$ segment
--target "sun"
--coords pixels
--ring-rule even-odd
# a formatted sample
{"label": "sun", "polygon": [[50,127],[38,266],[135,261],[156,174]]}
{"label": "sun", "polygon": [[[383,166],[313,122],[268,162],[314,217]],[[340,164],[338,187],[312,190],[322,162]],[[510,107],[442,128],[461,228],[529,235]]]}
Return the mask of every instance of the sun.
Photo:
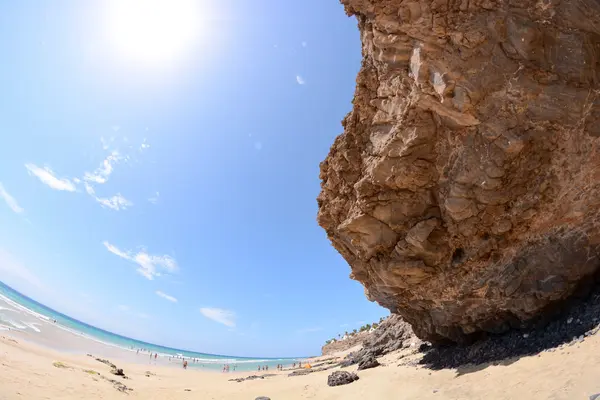
{"label": "sun", "polygon": [[107,26],[110,39],[119,51],[134,61],[149,63],[157,63],[170,62],[190,51],[200,32],[201,19],[198,0],[113,0],[108,3],[108,11]]}

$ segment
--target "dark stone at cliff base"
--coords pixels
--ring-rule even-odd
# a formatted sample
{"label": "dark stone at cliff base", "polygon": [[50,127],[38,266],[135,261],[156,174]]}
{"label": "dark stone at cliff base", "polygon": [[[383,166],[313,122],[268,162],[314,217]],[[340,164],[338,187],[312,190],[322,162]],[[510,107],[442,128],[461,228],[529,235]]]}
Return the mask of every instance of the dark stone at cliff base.
{"label": "dark stone at cliff base", "polygon": [[343,133],[336,138],[320,167],[321,191],[318,197],[318,221],[333,245],[351,267],[350,277],[364,285],[366,296],[409,322],[418,338],[436,343],[469,341],[483,333],[500,334],[547,313],[548,308],[571,297],[600,267],[600,102],[600,1],[587,0],[552,1],[542,4],[537,0],[464,2],[434,2],[427,0],[341,0],[347,14],[357,18],[362,44],[362,65],[357,77],[352,111],[343,119]]}
{"label": "dark stone at cliff base", "polygon": [[112,369],[111,372],[112,374],[117,376],[121,376],[125,377],[125,375],[123,369],[119,368],[114,368],[116,369]]}
{"label": "dark stone at cliff base", "polygon": [[272,400],[268,397],[264,396],[259,396],[261,397],[258,397],[254,400]]}
{"label": "dark stone at cliff base", "polygon": [[433,369],[456,368],[469,364],[499,363],[509,363],[522,356],[538,354],[543,351],[553,351],[561,345],[577,343],[599,332],[600,298],[600,284],[593,288],[593,295],[580,299],[574,299],[558,314],[547,314],[553,317],[552,321],[543,323],[544,328],[534,327],[523,330],[514,330],[501,334],[488,336],[470,345],[438,345],[422,344],[420,349],[424,354],[418,363],[422,366]]}
{"label": "dark stone at cliff base", "polygon": [[359,379],[358,374],[352,373],[345,371],[336,371],[328,376],[327,384],[330,386],[334,386],[345,385],[353,382]]}
{"label": "dark stone at cliff base", "polygon": [[358,370],[363,370],[373,368],[374,368],[381,365],[380,364],[375,357],[370,357],[358,363]]}

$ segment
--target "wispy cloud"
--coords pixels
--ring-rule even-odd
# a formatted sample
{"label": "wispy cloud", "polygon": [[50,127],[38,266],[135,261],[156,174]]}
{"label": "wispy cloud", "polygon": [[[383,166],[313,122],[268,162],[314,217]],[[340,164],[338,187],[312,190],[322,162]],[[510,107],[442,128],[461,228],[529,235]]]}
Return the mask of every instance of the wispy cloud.
{"label": "wispy cloud", "polygon": [[205,317],[222,324],[232,328],[236,326],[235,320],[236,316],[233,311],[217,308],[204,307],[199,310]]}
{"label": "wispy cloud", "polygon": [[118,305],[117,308],[121,311],[122,311],[126,312],[130,310],[130,307],[126,305]]}
{"label": "wispy cloud", "polygon": [[346,324],[341,324],[340,327],[343,328],[349,327],[349,324],[345,323]]}
{"label": "wispy cloud", "polygon": [[148,202],[150,202],[152,204],[157,204],[159,200],[160,194],[158,191],[155,194],[155,196],[148,198]]}
{"label": "wispy cloud", "polygon": [[114,150],[107,158],[103,160],[102,165],[93,172],[91,173],[87,171],[84,175],[84,180],[88,182],[94,182],[92,183],[102,184],[106,183],[114,169],[114,165],[124,159],[118,152],[119,151]]}
{"label": "wispy cloud", "polygon": [[2,183],[0,181],[0,198],[2,198],[6,203],[11,210],[16,213],[21,213],[25,210],[22,207],[21,208],[15,198],[10,195],[5,189]]}
{"label": "wispy cloud", "polygon": [[[117,211],[124,210],[133,205],[133,203],[125,198],[119,193],[118,194],[109,198],[103,198],[95,197],[96,201],[104,207],[112,209]],[[86,186],[86,191],[88,188]],[[93,187],[92,190],[93,192]]]}
{"label": "wispy cloud", "polygon": [[305,85],[306,82],[302,76],[298,75],[296,75],[296,80],[299,85]]}
{"label": "wispy cloud", "polygon": [[140,147],[140,151],[146,150],[146,149],[150,148],[150,144],[147,143],[147,140],[146,137],[143,141],[143,142]]}
{"label": "wispy cloud", "polygon": [[301,43],[302,47],[307,47],[307,42],[306,41],[302,41]]}
{"label": "wispy cloud", "polygon": [[298,330],[297,333],[302,334],[312,333],[317,332],[322,330],[322,328],[320,327],[314,327],[310,328],[306,328]]}
{"label": "wispy cloud", "polygon": [[162,271],[169,273],[177,272],[179,268],[175,259],[167,255],[160,255],[162,256],[148,254],[145,250],[140,251],[134,254],[133,252],[120,250],[120,249],[106,241],[102,242],[108,251],[126,260],[136,264],[139,267],[135,270],[147,279],[151,280],[162,275]]}
{"label": "wispy cloud", "polygon": [[156,295],[169,301],[175,303],[179,301],[174,297],[167,294],[161,291],[155,291]]}
{"label": "wispy cloud", "polygon": [[64,178],[58,178],[50,168],[48,167],[41,168],[33,164],[25,164],[26,169],[28,170],[29,174],[36,177],[43,183],[53,189],[72,192],[76,191],[75,185],[70,179]]}
{"label": "wispy cloud", "polygon": [[95,198],[95,190],[93,186],[92,186],[87,182],[84,183],[84,184],[86,192],[91,196],[94,196]]}

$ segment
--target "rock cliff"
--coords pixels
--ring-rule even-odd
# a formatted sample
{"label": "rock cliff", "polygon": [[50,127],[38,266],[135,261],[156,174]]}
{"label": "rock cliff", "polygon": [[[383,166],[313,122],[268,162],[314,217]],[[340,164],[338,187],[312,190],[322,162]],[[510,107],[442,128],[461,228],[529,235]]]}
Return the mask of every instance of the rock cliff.
{"label": "rock cliff", "polygon": [[318,221],[333,244],[351,266],[351,277],[363,283],[368,298],[401,315],[421,338],[433,341],[460,341],[479,331],[498,332],[532,319],[591,281],[600,264],[600,96],[600,3],[596,0],[341,0],[348,14],[356,16],[361,35],[363,60],[357,81],[352,110],[343,121],[344,130],[321,165]]}

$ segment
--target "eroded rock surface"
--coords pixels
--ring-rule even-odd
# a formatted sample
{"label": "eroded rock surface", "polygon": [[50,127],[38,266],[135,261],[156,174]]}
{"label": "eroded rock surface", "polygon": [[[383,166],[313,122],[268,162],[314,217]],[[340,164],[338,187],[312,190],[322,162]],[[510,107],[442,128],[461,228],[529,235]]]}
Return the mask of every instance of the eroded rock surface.
{"label": "eroded rock surface", "polygon": [[600,141],[600,2],[593,0],[489,0],[453,1],[393,0],[341,0],[348,14],[356,16],[361,34],[363,59],[351,112],[343,121],[344,133],[336,139],[326,160],[321,165],[322,192],[319,196],[319,223],[352,269],[351,277],[363,283],[367,297],[409,321],[418,337],[433,341],[460,340],[477,331],[499,332],[539,315],[546,307],[570,296],[579,284],[587,281],[599,269]]}

